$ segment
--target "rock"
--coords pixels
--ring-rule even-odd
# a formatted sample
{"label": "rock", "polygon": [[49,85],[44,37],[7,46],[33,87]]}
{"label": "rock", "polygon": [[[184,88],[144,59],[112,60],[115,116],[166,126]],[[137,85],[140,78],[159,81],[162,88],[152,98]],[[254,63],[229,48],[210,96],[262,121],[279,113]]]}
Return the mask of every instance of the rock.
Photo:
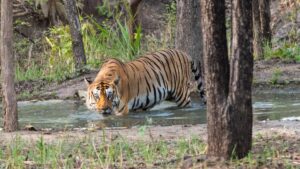
{"label": "rock", "polygon": [[300,116],[297,117],[293,116],[294,117],[289,117],[283,118],[280,120],[285,121],[300,121]]}
{"label": "rock", "polygon": [[143,33],[146,35],[150,35],[154,33],[155,37],[159,37],[163,36],[161,32],[165,32],[165,27],[168,21],[166,15],[168,11],[167,10],[168,5],[172,5],[171,4],[173,0],[149,0],[145,1],[142,1],[139,7],[138,12],[138,19],[141,23],[143,29]]}
{"label": "rock", "polygon": [[37,131],[37,130],[33,125],[29,124],[27,125],[25,125],[25,130],[32,131]]}
{"label": "rock", "polygon": [[297,33],[295,34],[299,33],[299,25],[298,25],[294,23],[290,22],[285,24],[279,28],[278,29],[275,34],[274,37],[275,39],[282,40],[287,40],[289,39],[289,35],[292,30],[295,29],[297,30]]}
{"label": "rock", "polygon": [[86,90],[78,90],[77,92],[77,96],[82,100],[86,100],[86,96],[87,92]]}

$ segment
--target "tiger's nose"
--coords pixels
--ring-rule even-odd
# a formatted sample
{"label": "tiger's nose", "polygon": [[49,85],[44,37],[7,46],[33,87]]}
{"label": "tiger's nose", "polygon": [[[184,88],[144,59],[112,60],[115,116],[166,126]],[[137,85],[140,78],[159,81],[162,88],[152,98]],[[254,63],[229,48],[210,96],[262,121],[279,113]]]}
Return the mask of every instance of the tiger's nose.
{"label": "tiger's nose", "polygon": [[112,113],[112,109],[108,107],[103,109],[103,114],[111,114]]}

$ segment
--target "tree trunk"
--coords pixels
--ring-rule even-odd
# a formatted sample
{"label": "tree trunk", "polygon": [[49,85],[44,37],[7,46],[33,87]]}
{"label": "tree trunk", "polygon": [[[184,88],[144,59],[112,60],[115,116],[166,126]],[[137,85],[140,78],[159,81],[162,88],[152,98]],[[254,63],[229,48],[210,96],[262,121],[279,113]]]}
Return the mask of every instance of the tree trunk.
{"label": "tree trunk", "polygon": [[253,63],[252,52],[252,6],[251,1],[233,0],[232,5],[233,12],[232,13],[232,46],[231,67],[229,67],[229,63],[227,55],[227,46],[225,20],[225,0],[207,0],[201,1],[202,13],[202,29],[204,40],[204,51],[205,75],[207,98],[208,143],[208,156],[213,156],[222,157],[228,160],[234,154],[241,158],[245,156],[249,151],[251,147],[252,125],[252,108],[251,91]]}
{"label": "tree trunk", "polygon": [[86,58],[83,44],[81,32],[81,26],[79,20],[78,14],[76,6],[76,0],[65,0],[65,6],[69,24],[70,28],[70,31],[72,39],[73,55],[74,55],[75,67],[77,71],[79,71],[83,69],[83,68],[86,64]]}
{"label": "tree trunk", "polygon": [[131,29],[131,33],[133,33],[134,34],[139,23],[138,22],[137,17],[137,13],[139,5],[142,0],[129,0],[130,14],[131,15],[130,18],[131,22],[130,25]]}
{"label": "tree trunk", "polygon": [[15,72],[14,62],[13,47],[13,25],[12,0],[1,0],[1,19],[0,46],[1,56],[2,80],[1,78],[2,84],[2,91],[3,99],[2,97],[3,109],[3,121],[4,131],[10,132],[18,129],[18,121],[17,104],[15,88],[14,82]]}
{"label": "tree trunk", "polygon": [[262,33],[263,41],[271,45],[271,41],[272,35],[270,24],[271,15],[270,8],[270,0],[259,0],[259,12],[261,25],[261,29]]}
{"label": "tree trunk", "polygon": [[101,5],[102,0],[87,0],[83,1],[84,8],[83,6],[83,12],[89,15],[98,16],[99,16],[99,13],[97,7]]}
{"label": "tree trunk", "polygon": [[203,41],[202,36],[201,27],[201,14],[200,1],[198,0],[177,0],[177,13],[176,30],[175,47],[180,50],[185,52],[191,56],[195,61],[200,61],[202,72],[204,72],[203,67],[204,69],[203,62]]}
{"label": "tree trunk", "polygon": [[227,38],[230,38],[228,39],[227,39],[228,45],[227,45],[229,52],[228,50],[228,54],[230,57],[232,53],[231,48],[232,50],[232,33],[233,35],[232,28],[232,0],[228,0],[228,1],[225,0],[226,9],[225,13],[226,11],[225,15],[227,19],[228,17],[228,22],[227,29],[229,29],[229,31],[227,31]]}
{"label": "tree trunk", "polygon": [[207,99],[207,113],[208,147],[208,156],[223,156],[227,154],[226,150],[223,150],[223,142],[226,138],[227,130],[226,118],[224,112],[222,111],[222,107],[226,100],[228,94],[229,72],[229,66],[226,34],[225,17],[225,0],[206,0],[201,2],[202,27],[204,56],[205,74],[206,91]]}
{"label": "tree trunk", "polygon": [[254,58],[259,59],[263,59],[263,42],[261,26],[260,16],[259,5],[259,0],[253,0],[252,3],[253,9],[252,7],[253,23],[253,33],[254,37],[253,42],[253,48]]}
{"label": "tree trunk", "polygon": [[247,0],[233,0],[233,18],[232,27],[233,31],[232,54],[230,63],[231,67],[230,69],[229,96],[227,102],[226,111],[228,123],[228,131],[229,131],[227,139],[225,139],[229,141],[224,143],[225,146],[229,147],[227,154],[230,155],[235,149],[235,155],[239,158],[245,157],[251,149],[252,135],[252,120],[253,116],[252,111],[252,90],[253,68],[253,60],[252,37],[253,33],[252,28],[252,2]]}
{"label": "tree trunk", "polygon": [[[137,19],[137,13],[139,5],[142,0],[129,0],[129,4],[130,12],[128,22],[128,29],[130,36],[130,41],[132,48],[134,43],[135,38],[135,34],[137,31],[137,29],[139,25],[139,23]],[[132,51],[132,55],[135,55],[134,51]]]}

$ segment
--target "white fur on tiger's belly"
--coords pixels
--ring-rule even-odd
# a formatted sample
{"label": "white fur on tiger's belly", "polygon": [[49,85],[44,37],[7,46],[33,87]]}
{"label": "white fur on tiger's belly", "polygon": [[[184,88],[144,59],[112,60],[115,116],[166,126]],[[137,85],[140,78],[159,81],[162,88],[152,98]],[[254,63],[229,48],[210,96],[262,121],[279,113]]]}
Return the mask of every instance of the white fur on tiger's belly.
{"label": "white fur on tiger's belly", "polygon": [[[166,91],[164,95],[163,92],[164,89],[165,91],[167,90],[162,87],[159,87],[156,91],[156,100],[154,100],[155,96],[154,92],[150,93],[148,97],[149,101],[147,107],[145,107],[147,103],[147,94],[144,94],[136,98],[131,99],[128,103],[128,106],[129,110],[133,110],[146,109],[151,108],[158,104],[162,101],[166,99],[167,95],[167,93]],[[161,98],[159,98],[159,94],[158,89],[161,93]],[[142,105],[143,105],[143,107],[139,107]]]}

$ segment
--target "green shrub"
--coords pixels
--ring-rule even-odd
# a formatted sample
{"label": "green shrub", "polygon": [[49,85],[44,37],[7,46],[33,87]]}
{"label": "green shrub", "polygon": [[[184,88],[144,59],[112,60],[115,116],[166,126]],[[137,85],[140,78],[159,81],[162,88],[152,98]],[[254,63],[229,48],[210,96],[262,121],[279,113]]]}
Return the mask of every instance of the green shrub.
{"label": "green shrub", "polygon": [[[116,25],[111,26],[105,23],[99,25],[93,18],[89,18],[82,22],[82,33],[85,52],[87,59],[87,68],[98,68],[105,59],[110,58],[117,58],[123,61],[133,60],[140,52],[140,47],[142,35],[141,32],[141,27],[138,27],[133,43],[130,43],[130,34],[127,25],[118,20],[116,21]],[[71,76],[75,73],[75,68],[72,49],[72,41],[69,28],[68,26],[55,26],[57,27],[50,28],[44,40],[45,51],[41,57],[31,63],[33,64],[26,65],[16,64],[16,81],[31,80],[35,80],[43,78],[50,80],[59,81],[63,80]]]}
{"label": "green shrub", "polygon": [[47,74],[49,79],[54,80],[63,80],[67,76],[75,71],[74,63],[73,59],[72,44],[69,27],[67,26],[61,26],[57,27],[54,27],[49,30],[49,36],[45,37],[45,40],[49,46],[49,51],[45,54],[48,55],[48,62],[44,73]]}
{"label": "green shrub", "polygon": [[297,43],[293,43],[285,42],[281,44],[280,44],[278,48],[272,49],[273,48],[269,46],[271,45],[266,44],[264,47],[264,53],[265,59],[280,58],[278,59],[289,60],[293,60],[297,62],[300,62],[300,45]]}
{"label": "green shrub", "polygon": [[16,78],[15,76],[16,81],[22,81],[31,80],[35,80],[40,79],[44,77],[43,71],[41,69],[37,64],[33,63],[33,64],[27,67],[28,68],[23,68],[19,65],[17,63],[16,70],[15,68],[16,72],[15,71]]}
{"label": "green shrub", "polygon": [[274,84],[278,84],[278,81],[282,75],[282,70],[278,68],[275,68],[273,72],[272,76],[270,80],[271,84],[276,85]]}
{"label": "green shrub", "polygon": [[[117,25],[114,27],[110,27],[105,23],[101,25],[96,22],[92,17],[82,23],[82,30],[83,40],[85,51],[87,58],[88,65],[92,67],[98,67],[104,59],[111,57],[117,58],[123,60],[130,60],[136,57],[131,54],[139,54],[141,37],[141,29],[139,28],[134,41],[132,45],[130,42],[130,38],[129,31],[126,24],[122,24],[119,20],[116,21]],[[72,71],[73,63],[71,46],[71,41],[68,28],[63,26],[63,29],[57,26],[56,31],[52,30],[49,37],[52,37],[52,43],[51,47],[52,51],[51,54],[57,54],[59,60],[63,59],[69,61],[67,62],[72,64],[68,64],[68,70]],[[61,40],[62,37],[65,40]]]}

